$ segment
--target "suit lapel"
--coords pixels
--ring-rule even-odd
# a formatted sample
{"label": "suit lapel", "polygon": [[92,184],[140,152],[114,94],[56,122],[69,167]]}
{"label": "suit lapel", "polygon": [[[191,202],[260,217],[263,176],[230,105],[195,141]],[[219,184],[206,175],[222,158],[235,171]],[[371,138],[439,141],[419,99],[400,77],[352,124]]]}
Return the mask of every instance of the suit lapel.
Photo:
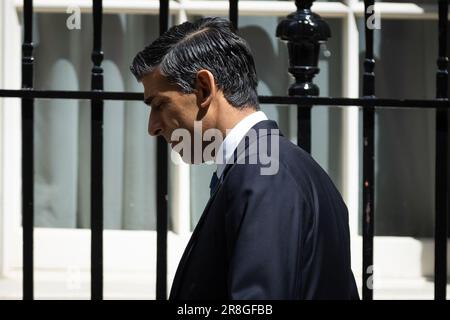
{"label": "suit lapel", "polygon": [[169,299],[175,299],[178,295],[179,287],[181,283],[186,263],[188,260],[192,250],[197,240],[200,231],[212,203],[217,193],[217,191],[220,189],[222,178],[217,187],[216,187],[214,192],[208,201],[197,225],[194,230],[192,235],[186,247],[179,264],[175,275]]}

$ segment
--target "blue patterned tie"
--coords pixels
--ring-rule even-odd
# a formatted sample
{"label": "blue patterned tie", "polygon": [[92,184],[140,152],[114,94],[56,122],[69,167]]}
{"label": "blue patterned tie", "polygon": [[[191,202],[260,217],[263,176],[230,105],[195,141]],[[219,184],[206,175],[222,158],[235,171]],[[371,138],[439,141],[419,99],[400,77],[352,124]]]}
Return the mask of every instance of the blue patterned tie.
{"label": "blue patterned tie", "polygon": [[216,171],[215,171],[212,176],[210,183],[210,196],[212,196],[217,187],[219,183],[219,179],[217,175]]}

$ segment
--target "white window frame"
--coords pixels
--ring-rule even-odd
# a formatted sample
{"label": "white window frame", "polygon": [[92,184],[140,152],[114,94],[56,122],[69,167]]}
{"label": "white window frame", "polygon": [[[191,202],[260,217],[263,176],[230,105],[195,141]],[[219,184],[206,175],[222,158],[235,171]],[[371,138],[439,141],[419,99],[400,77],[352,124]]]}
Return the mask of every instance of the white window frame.
{"label": "white window frame", "polygon": [[[21,298],[21,265],[22,243],[20,222],[21,198],[21,152],[20,99],[0,99],[0,293],[0,297]],[[35,273],[44,279],[49,273],[67,277],[68,268],[75,264],[81,271],[82,282],[87,285],[89,281],[89,269],[90,231],[79,229],[61,229],[35,228]],[[105,280],[123,281],[123,274],[134,274],[137,279],[155,277],[156,231],[120,231],[104,230]],[[362,261],[362,238],[358,233],[359,216],[358,218],[359,201],[358,192],[360,186],[359,165],[359,107],[345,107],[343,116],[344,140],[343,165],[343,197],[349,210],[352,245],[352,267],[360,287]],[[408,237],[375,237],[375,272],[388,278],[417,279],[433,275],[433,258],[423,260],[422,252],[433,244],[433,239],[416,239]],[[356,0],[347,0],[343,2],[314,2],[313,11],[325,18],[342,18],[343,59],[343,88],[342,97],[357,98],[359,91],[359,74],[358,65],[359,43],[356,19],[363,16],[365,4]],[[176,166],[170,163],[171,195],[173,203],[171,213],[174,223],[174,231],[168,233],[168,285],[169,289],[179,259],[190,236],[190,217],[184,213],[190,206],[190,172],[188,164]],[[0,0],[0,88],[20,89],[21,51],[21,31],[18,17],[22,9],[22,0]],[[176,23],[185,22],[190,15],[228,15],[228,1],[179,0],[170,2],[170,13],[176,16]],[[378,3],[375,7],[383,19],[437,19],[436,6],[407,3]],[[284,16],[296,10],[294,1],[239,1],[239,16]],[[159,14],[159,0],[103,0],[104,13]],[[68,7],[78,4],[82,12],[91,12],[91,0],[72,1],[68,0],[34,0],[34,12],[56,12],[65,13]],[[90,297],[85,291],[57,292],[41,288],[39,297]],[[105,297],[129,297],[115,289],[109,290],[105,281]],[[130,293],[130,297],[154,298],[154,292],[143,292]],[[137,249],[132,251],[122,245],[129,242],[138,243]],[[10,281],[12,290],[4,293],[4,281]],[[72,252],[76,252],[81,258],[74,262]],[[54,254],[55,243],[59,245],[58,254]],[[375,291],[375,297],[387,297],[388,295],[379,294]],[[377,281],[375,276],[375,290],[377,289]],[[394,256],[396,265],[391,263]],[[432,297],[432,292],[425,297]],[[380,281],[379,288],[384,286]]]}

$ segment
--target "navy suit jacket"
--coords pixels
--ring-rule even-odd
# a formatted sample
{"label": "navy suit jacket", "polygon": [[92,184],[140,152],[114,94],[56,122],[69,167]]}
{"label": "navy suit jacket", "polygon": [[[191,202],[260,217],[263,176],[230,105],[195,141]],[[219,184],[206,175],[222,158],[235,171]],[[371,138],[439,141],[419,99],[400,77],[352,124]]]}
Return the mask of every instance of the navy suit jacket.
{"label": "navy suit jacket", "polygon": [[[230,164],[226,166],[219,186],[209,200],[180,261],[174,280],[170,296],[171,300],[282,299],[359,299],[350,264],[350,243],[347,208],[340,194],[327,174],[313,159],[309,154],[291,142],[280,133],[272,133],[270,129],[278,129],[276,122],[267,120],[257,123],[252,129],[267,129],[267,134],[258,135],[258,142],[263,138],[270,142],[273,134],[277,135],[279,146],[278,173],[273,175],[261,175],[262,164]],[[243,138],[244,148],[236,148],[248,152],[252,143]],[[269,143],[269,155],[274,146]]]}

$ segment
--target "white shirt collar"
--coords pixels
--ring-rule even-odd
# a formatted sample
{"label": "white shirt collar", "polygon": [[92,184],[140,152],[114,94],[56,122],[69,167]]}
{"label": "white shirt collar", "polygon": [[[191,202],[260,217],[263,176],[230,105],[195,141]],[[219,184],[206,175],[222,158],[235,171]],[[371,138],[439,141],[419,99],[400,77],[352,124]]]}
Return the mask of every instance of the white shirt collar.
{"label": "white shirt collar", "polygon": [[[224,155],[224,161],[216,162],[217,166],[217,176],[220,178],[227,164],[233,155],[234,152],[240,142],[251,128],[258,123],[265,120],[268,120],[267,116],[261,111],[257,111],[249,115],[236,124],[227,134],[224,140],[220,146],[217,155]],[[221,157],[218,158],[222,161]]]}

